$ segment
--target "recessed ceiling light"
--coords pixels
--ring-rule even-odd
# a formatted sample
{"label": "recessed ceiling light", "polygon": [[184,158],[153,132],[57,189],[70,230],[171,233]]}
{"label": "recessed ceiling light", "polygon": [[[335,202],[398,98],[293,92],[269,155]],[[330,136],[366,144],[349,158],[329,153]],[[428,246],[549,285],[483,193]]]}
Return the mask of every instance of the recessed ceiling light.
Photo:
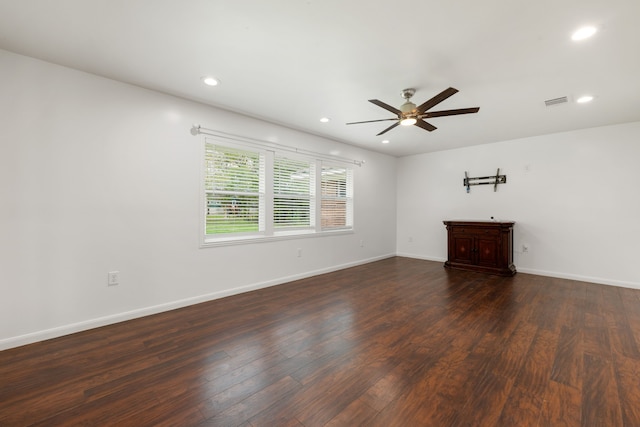
{"label": "recessed ceiling light", "polygon": [[589,95],[579,97],[576,101],[578,103],[587,103],[593,100],[593,96]]}
{"label": "recessed ceiling light", "polygon": [[389,144],[390,142],[390,141],[385,139],[385,140],[380,141],[383,143],[381,144]]}
{"label": "recessed ceiling light", "polygon": [[593,26],[586,26],[580,28],[573,33],[571,38],[575,41],[578,41],[586,39],[592,36],[597,32],[597,28]]}
{"label": "recessed ceiling light", "polygon": [[330,119],[326,117],[322,117],[320,120],[320,122],[324,123],[328,123],[330,120]]}
{"label": "recessed ceiling light", "polygon": [[206,77],[202,77],[202,79],[203,83],[209,86],[216,86],[219,84],[219,80],[214,77],[210,76],[204,76]]}

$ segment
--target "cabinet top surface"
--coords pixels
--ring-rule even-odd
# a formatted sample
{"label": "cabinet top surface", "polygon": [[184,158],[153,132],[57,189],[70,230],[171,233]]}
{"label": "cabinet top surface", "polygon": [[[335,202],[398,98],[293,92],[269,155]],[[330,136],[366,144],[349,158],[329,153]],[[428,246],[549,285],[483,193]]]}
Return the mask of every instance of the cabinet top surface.
{"label": "cabinet top surface", "polygon": [[500,225],[511,225],[515,224],[515,221],[501,220],[445,220],[442,222],[446,225],[468,225],[466,226],[473,225],[483,226]]}

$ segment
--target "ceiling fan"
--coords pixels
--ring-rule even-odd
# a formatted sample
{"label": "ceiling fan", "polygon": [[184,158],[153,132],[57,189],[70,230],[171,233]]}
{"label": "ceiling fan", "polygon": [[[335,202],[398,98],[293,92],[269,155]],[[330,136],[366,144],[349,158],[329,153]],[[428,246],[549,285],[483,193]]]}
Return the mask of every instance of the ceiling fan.
{"label": "ceiling fan", "polygon": [[402,90],[402,95],[406,102],[398,109],[383,102],[374,98],[368,101],[397,115],[396,118],[374,120],[346,123],[347,125],[377,122],[394,120],[396,122],[375,136],[381,135],[401,124],[406,126],[413,125],[417,126],[428,131],[434,131],[436,127],[425,121],[424,118],[432,118],[453,115],[475,113],[479,111],[479,107],[459,109],[435,111],[429,112],[427,111],[459,91],[454,88],[450,87],[437,95],[418,106],[410,101],[411,97],[415,94],[415,89],[411,88]]}

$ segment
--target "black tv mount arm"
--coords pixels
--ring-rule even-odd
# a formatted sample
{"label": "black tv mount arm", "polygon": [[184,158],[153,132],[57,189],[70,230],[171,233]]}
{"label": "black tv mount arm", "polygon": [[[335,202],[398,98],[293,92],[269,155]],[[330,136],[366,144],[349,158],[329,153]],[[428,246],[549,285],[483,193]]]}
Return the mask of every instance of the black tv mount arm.
{"label": "black tv mount arm", "polygon": [[500,170],[498,167],[496,174],[492,176],[478,177],[469,177],[467,171],[465,171],[465,177],[462,184],[466,187],[466,192],[469,193],[470,191],[470,186],[477,185],[494,185],[494,192],[497,191],[497,184],[506,184],[507,180],[506,175],[500,175]]}

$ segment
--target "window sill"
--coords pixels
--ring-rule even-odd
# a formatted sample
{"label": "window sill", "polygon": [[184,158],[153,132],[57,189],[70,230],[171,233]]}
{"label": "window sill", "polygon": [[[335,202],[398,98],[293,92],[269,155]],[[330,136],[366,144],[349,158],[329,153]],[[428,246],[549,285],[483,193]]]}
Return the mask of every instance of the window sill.
{"label": "window sill", "polygon": [[353,227],[348,229],[340,229],[317,232],[313,231],[303,232],[298,231],[294,232],[280,232],[271,236],[259,236],[255,235],[213,238],[204,237],[201,241],[200,248],[216,247],[236,245],[261,243],[268,242],[291,240],[296,239],[322,237],[353,234],[354,232]]}

